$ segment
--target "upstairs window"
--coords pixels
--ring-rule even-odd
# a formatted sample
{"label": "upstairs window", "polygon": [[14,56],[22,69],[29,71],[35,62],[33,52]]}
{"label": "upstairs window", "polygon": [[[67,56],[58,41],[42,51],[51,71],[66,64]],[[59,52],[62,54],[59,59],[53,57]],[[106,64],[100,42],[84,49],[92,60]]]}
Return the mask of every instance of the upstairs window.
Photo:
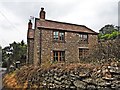
{"label": "upstairs window", "polygon": [[53,34],[53,40],[56,41],[64,41],[65,39],[65,32],[59,31],[54,31]]}
{"label": "upstairs window", "polygon": [[53,60],[56,61],[65,61],[65,51],[53,51]]}
{"label": "upstairs window", "polygon": [[59,32],[61,42],[62,41],[64,41],[64,32]]}
{"label": "upstairs window", "polygon": [[52,34],[54,34],[54,40],[58,40],[59,36],[59,32],[57,31],[56,31]]}
{"label": "upstairs window", "polygon": [[88,34],[79,34],[80,38],[80,41],[83,43],[88,43]]}

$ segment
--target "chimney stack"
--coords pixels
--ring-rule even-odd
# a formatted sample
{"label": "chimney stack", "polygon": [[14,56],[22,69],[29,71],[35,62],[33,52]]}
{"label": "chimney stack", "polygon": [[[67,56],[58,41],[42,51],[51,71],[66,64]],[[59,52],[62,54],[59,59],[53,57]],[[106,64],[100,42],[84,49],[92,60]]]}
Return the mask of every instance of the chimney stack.
{"label": "chimney stack", "polygon": [[42,6],[40,13],[40,19],[45,19],[45,13],[47,12],[45,12],[43,7]]}
{"label": "chimney stack", "polygon": [[31,29],[32,29],[32,23],[30,19],[28,25],[28,30]]}

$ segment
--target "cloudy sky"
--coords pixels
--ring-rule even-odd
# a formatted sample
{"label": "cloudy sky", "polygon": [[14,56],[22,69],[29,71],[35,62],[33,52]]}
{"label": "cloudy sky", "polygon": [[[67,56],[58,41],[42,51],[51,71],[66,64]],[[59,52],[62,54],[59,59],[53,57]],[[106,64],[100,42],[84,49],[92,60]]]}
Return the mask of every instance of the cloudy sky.
{"label": "cloudy sky", "polygon": [[43,8],[44,6],[46,13],[46,19],[64,22],[72,23],[76,24],[85,25],[90,28],[98,32],[100,28],[102,28],[104,25],[109,24],[118,25],[118,1],[120,0],[10,0],[1,0],[0,3],[0,44],[3,48],[4,47],[8,45],[14,41],[19,42],[22,40],[27,41],[26,36],[27,38],[27,24],[30,18],[30,16],[38,17],[39,16],[39,12],[42,6]]}

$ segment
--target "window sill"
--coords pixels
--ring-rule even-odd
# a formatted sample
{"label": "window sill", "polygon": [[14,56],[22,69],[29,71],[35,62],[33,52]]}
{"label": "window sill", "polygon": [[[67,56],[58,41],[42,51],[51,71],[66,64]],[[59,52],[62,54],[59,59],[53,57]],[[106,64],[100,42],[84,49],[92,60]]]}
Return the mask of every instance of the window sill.
{"label": "window sill", "polygon": [[89,44],[88,41],[80,40],[77,42],[80,44]]}
{"label": "window sill", "polygon": [[52,41],[55,43],[65,43],[65,41],[55,40]]}
{"label": "window sill", "polygon": [[90,44],[87,42],[79,42],[79,44]]}

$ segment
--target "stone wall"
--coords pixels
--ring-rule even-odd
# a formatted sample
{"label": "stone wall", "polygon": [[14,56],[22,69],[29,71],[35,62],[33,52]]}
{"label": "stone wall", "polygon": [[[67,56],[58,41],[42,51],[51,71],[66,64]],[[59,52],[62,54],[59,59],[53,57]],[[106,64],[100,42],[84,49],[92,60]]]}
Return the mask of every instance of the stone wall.
{"label": "stone wall", "polygon": [[89,34],[88,39],[88,43],[89,41],[88,47],[92,49],[97,43],[98,45],[98,36],[96,35]]}
{"label": "stone wall", "polygon": [[28,56],[27,61],[26,63],[31,64],[33,64],[33,60],[34,50],[34,39],[28,39],[27,44],[28,42],[28,48],[27,46],[28,50],[27,48],[28,52]]}
{"label": "stone wall", "polygon": [[[27,86],[28,89],[35,88],[39,88],[47,90],[51,89],[62,90],[98,90],[119,90],[120,88],[120,63],[118,62],[113,62],[106,64],[102,65],[98,65],[96,66],[89,64],[79,64],[81,63],[75,64],[66,64],[60,63],[53,65],[52,65],[49,67],[46,66],[42,67],[34,68],[28,67],[24,69],[24,68],[20,70],[17,74],[18,81],[22,82],[26,82],[26,80],[28,81]],[[24,74],[24,78],[23,76]]]}
{"label": "stone wall", "polygon": [[83,45],[80,41],[79,33],[73,32],[65,32],[65,42],[54,42],[53,39],[53,32],[52,30],[40,29],[42,32],[41,31],[42,35],[41,33],[42,40],[41,38],[41,59],[42,61],[40,62],[45,62],[49,61],[52,62],[53,60],[53,50],[64,51],[65,51],[65,62],[70,62],[68,63],[72,62],[70,63],[75,62],[80,62],[79,55],[79,48],[82,47],[89,47],[87,48],[92,49],[93,47],[97,42],[97,35],[95,35],[89,34],[88,37],[88,44],[83,43]]}
{"label": "stone wall", "polygon": [[40,58],[40,50],[41,52],[40,47],[41,47],[40,42],[40,35],[41,33],[39,29],[35,29],[34,43],[34,54],[33,52],[34,64],[35,66],[40,65],[41,61]]}

